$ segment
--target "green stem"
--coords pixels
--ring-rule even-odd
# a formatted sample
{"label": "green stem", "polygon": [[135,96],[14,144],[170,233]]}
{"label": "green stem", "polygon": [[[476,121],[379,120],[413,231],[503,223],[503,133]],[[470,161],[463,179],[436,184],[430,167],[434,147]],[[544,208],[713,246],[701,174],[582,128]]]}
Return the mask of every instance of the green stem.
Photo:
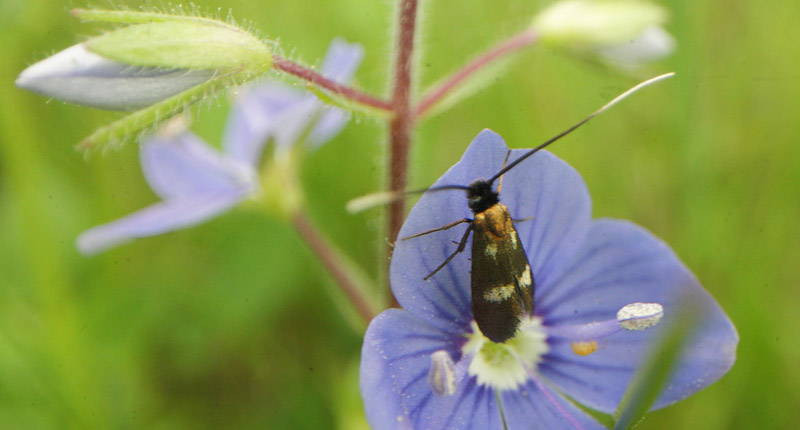
{"label": "green stem", "polygon": [[414,117],[418,119],[424,116],[426,113],[449,93],[471,76],[496,61],[502,59],[515,52],[529,46],[535,42],[538,38],[536,34],[527,29],[501,42],[474,59],[462,68],[458,70],[424,95],[419,103],[414,110]]}
{"label": "green stem", "polygon": [[120,119],[98,129],[84,140],[78,147],[86,150],[119,142],[123,142],[129,135],[145,130],[149,127],[162,122],[183,111],[189,106],[209,95],[225,89],[230,85],[230,77],[217,77],[209,80],[178,94],[150,106],[133,112]]}
{"label": "green stem", "polygon": [[[389,191],[400,193],[404,190],[407,182],[408,157],[414,120],[411,109],[412,60],[413,56],[418,0],[399,0],[399,17],[392,101],[394,116],[390,124],[389,175]],[[391,257],[393,246],[403,222],[404,214],[404,201],[400,199],[390,203],[387,230],[389,242],[386,249],[387,260]],[[390,291],[393,306],[397,304]]]}
{"label": "green stem", "polygon": [[367,298],[364,286],[359,283],[356,276],[347,270],[348,263],[340,258],[340,254],[336,252],[331,244],[325,239],[305,213],[298,211],[292,214],[292,222],[295,228],[334,279],[360,316],[367,324],[379,313]]}
{"label": "green stem", "polygon": [[284,72],[295,76],[308,82],[326,89],[336,94],[358,103],[382,110],[387,111],[392,109],[391,103],[355,89],[346,85],[341,84],[327,78],[313,70],[291,61],[277,56],[273,56],[273,67]]}

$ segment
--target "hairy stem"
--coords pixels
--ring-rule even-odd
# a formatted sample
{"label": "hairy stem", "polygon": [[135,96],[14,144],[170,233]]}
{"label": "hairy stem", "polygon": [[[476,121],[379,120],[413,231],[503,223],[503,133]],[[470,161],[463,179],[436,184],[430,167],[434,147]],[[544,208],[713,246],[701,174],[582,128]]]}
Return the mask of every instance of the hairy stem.
{"label": "hairy stem", "polygon": [[367,324],[377,315],[377,311],[366,297],[365,290],[356,280],[354,276],[346,270],[348,263],[340,259],[338,254],[316,228],[308,217],[303,212],[295,212],[292,217],[292,222],[295,228],[334,279],[360,316]]}
{"label": "hairy stem", "polygon": [[341,96],[358,103],[385,111],[393,110],[393,104],[385,100],[380,99],[376,97],[353,88],[336,82],[307,67],[283,58],[277,56],[273,56],[273,66],[277,69],[295,76],[301,79],[330,91]]}
{"label": "hairy stem", "polygon": [[[391,100],[394,114],[390,124],[389,169],[389,190],[393,192],[402,192],[405,188],[407,181],[408,157],[414,118],[411,111],[411,99],[412,67],[418,0],[399,0],[398,22],[394,76],[394,82]],[[386,250],[387,257],[391,257],[393,246],[403,221],[404,213],[404,201],[400,199],[390,203],[387,230],[389,243]],[[393,305],[397,305],[394,297],[390,295]]]}
{"label": "hairy stem", "polygon": [[416,119],[423,117],[429,110],[433,106],[461,83],[480,70],[493,62],[532,44],[537,40],[537,35],[533,32],[528,29],[499,43],[487,51],[478,56],[466,65],[448,77],[435,87],[427,92],[415,108],[413,114]]}

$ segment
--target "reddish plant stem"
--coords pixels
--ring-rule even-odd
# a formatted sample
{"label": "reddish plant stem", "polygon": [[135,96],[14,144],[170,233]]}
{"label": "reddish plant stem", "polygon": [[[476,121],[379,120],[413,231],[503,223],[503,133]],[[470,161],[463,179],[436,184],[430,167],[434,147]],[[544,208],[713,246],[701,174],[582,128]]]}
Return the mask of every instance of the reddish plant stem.
{"label": "reddish plant stem", "polygon": [[336,82],[327,78],[315,71],[299,64],[277,56],[273,56],[273,64],[275,68],[282,71],[298,77],[304,80],[361,104],[382,110],[389,111],[393,109],[393,104],[348,86]]}
{"label": "reddish plant stem", "polygon": [[499,43],[489,50],[474,59],[465,66],[448,77],[434,88],[428,91],[422,98],[414,110],[413,116],[418,119],[425,115],[428,111],[433,106],[461,83],[478,71],[494,61],[502,58],[507,55],[530,45],[537,40],[537,35],[528,29]]}
{"label": "reddish plant stem", "polygon": [[[391,100],[394,114],[390,124],[389,173],[389,191],[402,192],[405,188],[407,181],[408,157],[414,118],[411,109],[411,99],[412,65],[414,46],[418,0],[400,0],[399,4],[396,55],[394,73],[394,83]],[[389,242],[386,250],[387,260],[391,258],[394,242],[397,238],[404,216],[404,201],[400,199],[390,203],[387,230]],[[397,305],[396,299],[390,294],[393,306]]]}
{"label": "reddish plant stem", "polygon": [[360,316],[367,324],[378,314],[367,299],[358,284],[345,269],[346,263],[342,262],[327,241],[315,227],[305,214],[299,212],[292,215],[292,221],[297,231],[318,258],[340,287]]}

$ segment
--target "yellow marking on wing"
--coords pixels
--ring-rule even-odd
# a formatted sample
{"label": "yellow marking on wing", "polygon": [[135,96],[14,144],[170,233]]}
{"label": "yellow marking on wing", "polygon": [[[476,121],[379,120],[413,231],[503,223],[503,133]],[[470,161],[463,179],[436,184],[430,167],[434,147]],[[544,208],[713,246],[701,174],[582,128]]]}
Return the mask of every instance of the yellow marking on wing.
{"label": "yellow marking on wing", "polygon": [[500,302],[504,301],[515,294],[515,286],[512,284],[507,284],[502,286],[492,288],[484,293],[484,299],[491,302]]}
{"label": "yellow marking on wing", "polygon": [[525,286],[530,286],[532,283],[532,279],[530,266],[526,264],[525,268],[520,278],[519,277],[520,284],[524,285]]}

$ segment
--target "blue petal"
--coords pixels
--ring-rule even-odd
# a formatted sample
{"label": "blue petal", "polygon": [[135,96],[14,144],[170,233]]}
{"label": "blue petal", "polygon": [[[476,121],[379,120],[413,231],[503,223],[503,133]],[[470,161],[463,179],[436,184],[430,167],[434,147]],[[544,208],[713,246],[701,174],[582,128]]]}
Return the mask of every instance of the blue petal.
{"label": "blue petal", "polygon": [[734,362],[738,336],[731,322],[714,300],[700,285],[688,269],[682,264],[669,247],[644,229],[627,222],[611,220],[599,220],[594,222],[583,246],[570,264],[543,294],[537,296],[537,305],[544,316],[546,325],[575,324],[615,318],[617,311],[625,305],[636,302],[661,303],[664,308],[664,316],[659,326],[640,332],[622,331],[600,342],[602,348],[588,356],[575,356],[567,342],[551,341],[551,352],[540,366],[540,372],[568,395],[589,406],[610,413],[616,408],[635,370],[647,354],[652,342],[679,312],[678,303],[689,295],[702,308],[705,322],[696,329],[695,336],[687,347],[664,392],[655,404],[656,409],[681,400],[715,381],[727,372]]}
{"label": "blue petal", "polygon": [[367,418],[372,428],[381,429],[471,429],[500,428],[500,419],[492,391],[475,385],[474,378],[466,377],[457,382],[456,392],[449,396],[439,397],[434,394],[427,380],[432,353],[439,350],[446,350],[462,369],[464,374],[468,359],[460,356],[460,345],[465,340],[441,331],[401,310],[391,309],[384,312],[372,321],[366,333],[362,351],[360,384]]}
{"label": "blue petal", "polygon": [[[583,243],[591,222],[591,202],[587,187],[579,173],[565,162],[547,151],[540,151],[504,175],[501,201],[507,206],[512,217],[518,219],[533,217],[533,219],[514,223],[534,274],[536,303],[540,294],[546,294],[552,284],[550,280],[562,271],[571,258]],[[529,152],[528,150],[514,150],[509,158],[510,162]]]}
{"label": "blue petal", "polygon": [[136,238],[152,236],[194,225],[213,217],[227,210],[247,196],[241,192],[232,192],[228,193],[199,195],[191,198],[169,200],[155,204],[115,221],[92,228],[84,232],[77,238],[76,243],[80,252],[84,254],[94,254]]}
{"label": "blue petal", "polygon": [[[382,313],[372,321],[365,335],[361,361],[360,382],[367,418],[373,429],[494,429],[502,427],[499,410],[493,390],[476,384],[474,377],[465,376],[470,358],[461,356],[460,347],[465,340],[461,337],[455,337],[421,321],[404,310],[391,309]],[[530,384],[522,390],[503,392],[503,404],[509,428],[530,428],[537,429],[570,428],[570,423],[534,384]],[[436,396],[428,384],[427,377],[431,364],[431,354],[439,350],[447,351],[461,370],[455,394],[444,397]],[[551,397],[585,429],[602,428],[594,420],[567,402],[562,396],[548,389]]]}
{"label": "blue petal", "polygon": [[[549,279],[563,269],[582,241],[590,223],[590,200],[584,183],[575,170],[548,152],[542,151],[523,162],[505,175],[500,196],[514,218],[536,217],[515,224],[532,266],[539,295],[541,289],[547,289]],[[451,229],[397,242],[390,269],[393,292],[403,308],[422,319],[449,331],[462,333],[468,330],[470,315],[470,240],[465,251],[429,280],[422,280],[454,251],[467,226],[463,225]],[[459,162],[445,173],[433,186],[450,184],[466,185],[480,178],[488,179],[502,168],[508,150],[500,136],[489,130],[484,130],[476,137]],[[411,211],[399,234],[400,238],[437,228],[460,219],[472,217],[462,190],[425,193]],[[510,156],[511,161],[528,151],[515,149]]]}
{"label": "blue petal", "polygon": [[255,187],[255,172],[249,167],[215,151],[191,132],[184,131],[177,134],[162,133],[150,137],[141,145],[140,156],[144,175],[154,192],[164,199],[191,197],[200,194],[223,194],[251,190]]}
{"label": "blue petal", "polygon": [[[363,59],[365,49],[359,44],[350,44],[341,38],[334,38],[324,60],[322,69],[323,75],[339,83],[348,83]],[[326,106],[322,108],[319,118],[310,132],[308,138],[309,144],[313,147],[317,147],[331,139],[343,129],[349,118],[349,113],[341,109]]]}
{"label": "blue petal", "polygon": [[348,43],[342,38],[337,37],[333,39],[329,48],[323,61],[322,72],[324,76],[334,81],[341,83],[346,83],[350,81],[355,71],[362,61],[364,54],[364,48],[359,44],[352,44]]}
{"label": "blue petal", "polygon": [[317,148],[339,134],[346,125],[350,117],[350,113],[339,108],[325,107],[320,108],[319,118],[315,123],[307,138],[311,148]]}
{"label": "blue petal", "polygon": [[[509,429],[583,429],[587,430],[594,429],[605,429],[602,425],[568,401],[560,394],[543,384],[543,388],[549,391],[547,396],[532,382],[530,382],[519,390],[501,392],[501,399],[507,423]],[[554,406],[553,401],[558,402],[558,407]],[[569,419],[564,415],[569,413]]]}
{"label": "blue petal", "polygon": [[[239,98],[230,115],[224,138],[226,152],[235,158],[251,165],[257,164],[264,146],[270,139],[274,139],[276,146],[287,149],[298,142],[307,131],[310,144],[317,147],[341,131],[349,117],[347,113],[337,108],[325,107],[314,95],[280,84],[263,84],[247,90]],[[338,38],[332,42],[325,59],[321,74],[340,83],[348,82],[363,57],[363,48],[357,44],[349,44]]]}
{"label": "blue petal", "polygon": [[264,145],[272,138],[279,147],[288,148],[297,141],[315,115],[318,103],[315,97],[281,84],[263,84],[245,90],[237,100],[229,116],[223,139],[224,151],[234,158],[253,166],[258,165]]}
{"label": "blue petal", "polygon": [[[472,217],[463,190],[452,190],[424,194],[410,212],[398,235],[400,239],[396,242],[390,267],[390,278],[393,293],[402,307],[419,318],[452,333],[465,333],[470,331],[469,323],[472,319],[470,308],[470,265],[469,258],[471,239],[465,251],[454,259],[443,269],[427,281],[422,280],[447,258],[458,247],[452,241],[459,242],[466,228],[465,224],[446,230],[404,240],[402,238],[440,227],[460,219]],[[493,132],[486,130],[481,132],[467,149],[461,160],[432,185],[466,185],[479,178],[488,178],[502,166],[507,150],[502,138]]]}
{"label": "blue petal", "polygon": [[455,361],[460,357],[460,347],[456,342],[461,340],[415,318],[407,312],[397,309],[390,309],[382,313],[371,322],[365,335],[362,351],[360,374],[360,385],[368,421],[373,428],[386,429],[425,428],[416,425],[423,412],[432,406],[452,403],[458,394],[442,398],[436,396],[428,384],[427,377],[431,362],[431,353],[440,350],[446,350]]}

